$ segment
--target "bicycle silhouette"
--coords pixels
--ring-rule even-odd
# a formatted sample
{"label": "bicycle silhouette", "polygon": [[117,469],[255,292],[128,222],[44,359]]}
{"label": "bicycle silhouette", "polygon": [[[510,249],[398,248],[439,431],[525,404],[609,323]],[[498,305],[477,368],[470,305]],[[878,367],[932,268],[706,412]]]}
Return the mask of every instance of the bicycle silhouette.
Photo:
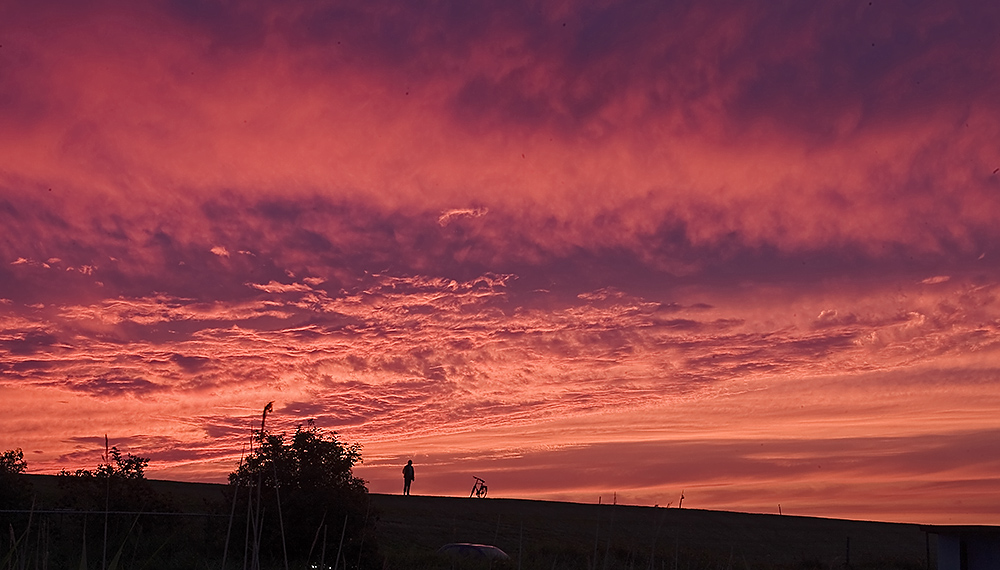
{"label": "bicycle silhouette", "polygon": [[478,498],[485,498],[487,494],[487,486],[484,480],[478,477],[474,476],[475,482],[470,494],[470,498],[474,496]]}

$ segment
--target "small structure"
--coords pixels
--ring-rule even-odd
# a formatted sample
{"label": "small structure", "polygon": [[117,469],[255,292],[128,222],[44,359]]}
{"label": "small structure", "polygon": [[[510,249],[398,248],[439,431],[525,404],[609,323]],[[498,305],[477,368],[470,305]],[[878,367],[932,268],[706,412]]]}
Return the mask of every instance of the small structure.
{"label": "small structure", "polygon": [[937,535],[937,570],[994,570],[1000,568],[1000,527],[992,526],[960,525],[951,526],[945,525],[922,525],[920,530]]}
{"label": "small structure", "polygon": [[462,558],[484,560],[500,560],[507,561],[511,559],[505,552],[496,546],[470,543],[449,543],[439,548],[438,552],[444,554],[458,558]]}

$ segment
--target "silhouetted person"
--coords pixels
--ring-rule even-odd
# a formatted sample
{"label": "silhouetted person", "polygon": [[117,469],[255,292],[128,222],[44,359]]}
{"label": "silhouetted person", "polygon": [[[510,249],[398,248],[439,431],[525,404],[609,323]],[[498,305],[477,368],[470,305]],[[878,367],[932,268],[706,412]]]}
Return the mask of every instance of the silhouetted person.
{"label": "silhouetted person", "polygon": [[403,495],[410,495],[410,487],[411,483],[415,478],[414,469],[412,464],[412,460],[408,460],[407,465],[403,467],[402,472],[404,480]]}

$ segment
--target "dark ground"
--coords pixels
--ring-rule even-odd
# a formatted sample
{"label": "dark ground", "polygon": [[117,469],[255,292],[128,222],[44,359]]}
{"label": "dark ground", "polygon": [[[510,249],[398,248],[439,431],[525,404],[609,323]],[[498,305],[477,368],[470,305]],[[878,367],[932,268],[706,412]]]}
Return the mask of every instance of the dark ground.
{"label": "dark ground", "polygon": [[[568,503],[510,499],[482,499],[371,494],[372,514],[383,569],[426,569],[495,568],[609,570],[613,569],[736,570],[847,568],[923,570],[936,567],[934,535],[927,535],[916,525],[688,509]],[[143,516],[142,521],[159,519],[171,535],[170,543],[196,548],[199,567],[214,568],[209,558],[219,558],[228,516],[221,485],[150,481],[156,492],[168,499],[172,511],[192,514],[172,517]],[[444,559],[436,554],[438,547],[450,542],[470,542],[496,545],[512,557],[510,563],[493,565]],[[41,504],[57,490],[55,476],[30,476]],[[126,527],[134,517],[123,516],[121,535],[136,543],[154,542],[158,531],[140,536]],[[100,530],[101,517],[89,514],[92,531]],[[67,516],[49,514],[48,519],[72,520]],[[174,567],[186,567],[178,553]],[[70,552],[80,552],[80,546],[70,545]],[[92,537],[88,549],[99,544]],[[59,534],[46,531],[53,539]]]}
{"label": "dark ground", "polygon": [[927,568],[927,546],[934,555],[934,536],[928,537],[915,525],[687,509],[566,503],[508,499],[481,499],[385,495],[372,495],[373,503],[381,513],[378,530],[382,547],[389,555],[432,551],[447,542],[470,542],[494,544],[509,554],[515,568],[520,557],[522,568],[610,568],[744,568],[845,568],[849,557],[852,568]]}

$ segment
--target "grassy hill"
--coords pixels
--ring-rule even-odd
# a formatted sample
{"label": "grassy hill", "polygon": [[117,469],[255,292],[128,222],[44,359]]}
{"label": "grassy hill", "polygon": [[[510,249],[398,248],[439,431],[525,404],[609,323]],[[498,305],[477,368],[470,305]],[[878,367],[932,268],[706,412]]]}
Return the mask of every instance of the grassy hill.
{"label": "grassy hill", "polygon": [[[373,494],[371,511],[384,569],[429,569],[490,568],[490,564],[446,559],[437,554],[438,547],[450,542],[470,542],[497,545],[513,559],[491,568],[608,570],[612,569],[741,570],[831,568],[924,570],[936,566],[934,536],[928,537],[915,525],[687,509],[567,503],[508,499],[481,499]],[[121,543],[133,551],[132,562],[122,561],[121,568],[139,567],[155,559],[142,553],[145,546],[168,545],[155,556],[170,560],[170,567],[219,568],[229,514],[220,485],[151,480],[151,485],[175,513],[171,516],[142,515],[137,528],[135,515],[121,515],[114,519],[109,543],[113,553]],[[76,515],[61,511],[33,515],[36,544],[64,542],[63,561],[79,568],[81,530],[92,534],[86,545],[92,563],[109,554],[101,552],[94,532],[101,530],[104,518],[98,514]],[[47,509],[58,492],[55,476],[30,476],[38,499],[36,508]],[[342,521],[331,523],[329,552],[334,550]],[[26,523],[26,515],[16,515],[10,525],[18,533]],[[240,568],[231,547],[229,568]],[[9,546],[0,544],[0,559]],[[229,544],[243,541],[241,534]]]}

